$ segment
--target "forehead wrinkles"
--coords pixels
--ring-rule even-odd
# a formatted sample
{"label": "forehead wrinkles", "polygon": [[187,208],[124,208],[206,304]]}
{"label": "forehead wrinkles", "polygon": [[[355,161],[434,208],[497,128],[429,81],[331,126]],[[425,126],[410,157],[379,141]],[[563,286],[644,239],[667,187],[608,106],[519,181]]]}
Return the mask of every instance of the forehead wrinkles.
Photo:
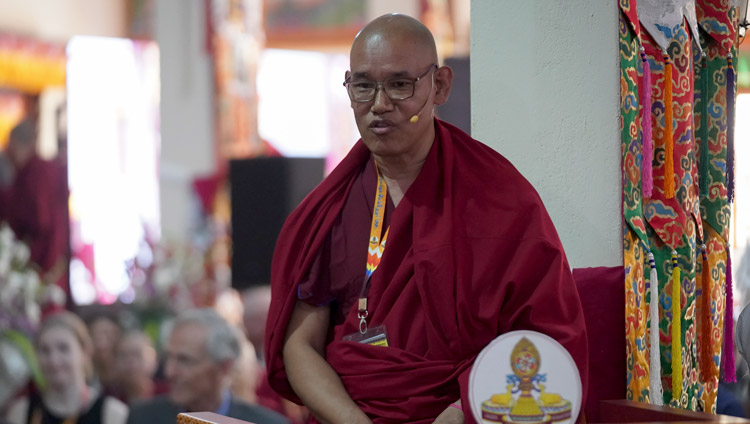
{"label": "forehead wrinkles", "polygon": [[391,74],[407,72],[412,73],[419,71],[421,67],[431,63],[429,59],[429,52],[422,48],[419,42],[413,39],[400,39],[392,37],[387,37],[377,34],[354,44],[351,51],[350,60],[350,68],[352,72],[372,74],[376,73]]}

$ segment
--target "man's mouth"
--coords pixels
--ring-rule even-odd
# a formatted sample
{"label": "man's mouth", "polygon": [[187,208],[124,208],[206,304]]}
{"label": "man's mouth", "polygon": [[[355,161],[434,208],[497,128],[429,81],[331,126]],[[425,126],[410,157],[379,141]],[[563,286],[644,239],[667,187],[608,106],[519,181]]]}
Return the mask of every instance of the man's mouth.
{"label": "man's mouth", "polygon": [[395,124],[391,121],[387,120],[375,120],[370,123],[369,127],[372,132],[378,135],[382,135],[387,133],[391,131],[395,128]]}

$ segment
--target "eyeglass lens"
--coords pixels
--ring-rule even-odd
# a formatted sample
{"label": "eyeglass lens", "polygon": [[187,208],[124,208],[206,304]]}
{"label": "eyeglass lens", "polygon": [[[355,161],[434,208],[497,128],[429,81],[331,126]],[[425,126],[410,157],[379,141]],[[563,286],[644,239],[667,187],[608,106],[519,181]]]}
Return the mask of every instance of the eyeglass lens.
{"label": "eyeglass lens", "polygon": [[[382,84],[386,95],[393,100],[402,100],[411,97],[414,92],[414,83],[411,79],[397,78],[384,80]],[[359,81],[355,80],[348,84],[350,94],[353,100],[358,101],[368,101],[374,99],[379,83],[369,80],[363,80]]]}

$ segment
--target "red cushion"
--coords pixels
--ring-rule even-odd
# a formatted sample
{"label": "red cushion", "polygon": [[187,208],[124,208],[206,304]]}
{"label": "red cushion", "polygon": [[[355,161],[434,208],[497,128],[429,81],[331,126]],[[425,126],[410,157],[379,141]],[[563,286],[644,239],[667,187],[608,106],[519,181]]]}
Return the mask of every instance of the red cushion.
{"label": "red cushion", "polygon": [[599,422],[599,400],[624,399],[626,395],[626,367],[624,270],[623,266],[613,267],[580,268],[572,270],[580,296],[587,328],[589,353],[588,388],[586,398],[586,403],[583,407],[587,422]]}

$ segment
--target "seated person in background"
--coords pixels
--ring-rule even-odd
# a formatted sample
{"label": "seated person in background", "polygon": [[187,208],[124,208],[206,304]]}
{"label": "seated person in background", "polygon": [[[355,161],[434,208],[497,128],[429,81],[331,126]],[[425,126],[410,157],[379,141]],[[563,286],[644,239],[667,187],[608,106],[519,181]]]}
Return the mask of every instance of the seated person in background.
{"label": "seated person in background", "polygon": [[119,342],[122,333],[122,329],[116,317],[112,314],[103,310],[99,310],[92,313],[86,320],[93,342],[94,349],[93,354],[93,361],[95,374],[106,391],[111,392],[117,391],[115,387],[116,383],[115,369],[116,353],[116,347]]}
{"label": "seated person in background", "polygon": [[154,377],[158,364],[157,353],[150,338],[144,332],[134,330],[126,333],[121,337],[116,349],[116,358],[114,367],[115,375],[115,395],[125,402],[130,405],[135,401],[148,399],[157,394],[166,393],[165,389],[158,386],[154,381]]}
{"label": "seated person in background", "polygon": [[263,357],[265,347],[264,340],[267,318],[271,300],[271,288],[267,285],[249,287],[242,292],[243,312],[243,325],[246,336],[255,348],[259,360],[264,366],[265,364]]}
{"label": "seated person in background", "polygon": [[124,424],[128,413],[127,406],[115,398],[103,395],[99,387],[90,385],[86,380],[91,377],[91,363],[92,341],[82,320],[72,313],[67,311],[51,315],[45,319],[39,331],[36,343],[36,349],[40,367],[46,382],[46,389],[39,391],[33,390],[30,396],[21,398],[10,406],[7,420],[14,424],[50,424],[67,423],[90,424]]}
{"label": "seated person in background", "polygon": [[240,346],[240,353],[235,363],[235,369],[232,375],[230,390],[233,396],[250,404],[258,404],[258,399],[255,391],[258,381],[260,367],[257,358],[254,346],[244,334],[242,320],[244,308],[239,292],[234,289],[230,288],[222,290],[217,297],[214,308],[221,317],[233,328]]}
{"label": "seated person in background", "polygon": [[259,424],[267,424],[287,423],[286,419],[272,411],[240,401],[230,394],[230,386],[236,362],[240,354],[240,346],[233,328],[211,308],[188,310],[177,317],[167,338],[165,372],[169,387],[168,395],[137,403],[132,406],[128,420],[131,424],[150,423],[173,424],[180,412],[211,412]]}
{"label": "seated person in background", "polygon": [[243,314],[242,318],[244,331],[249,341],[255,348],[257,359],[255,394],[256,403],[280,413],[286,417],[294,424],[301,424],[307,421],[309,413],[304,407],[285,399],[272,389],[266,377],[265,364],[263,357],[264,335],[271,298],[271,289],[269,285],[261,285],[248,288],[242,292]]}
{"label": "seated person in background", "polygon": [[258,401],[255,389],[258,384],[258,380],[260,367],[255,352],[254,346],[248,341],[241,328],[234,328],[236,336],[240,345],[240,354],[235,364],[235,368],[230,388],[232,395],[250,404],[258,404]]}
{"label": "seated person in background", "polygon": [[741,403],[728,387],[725,386],[725,383],[720,383],[717,391],[716,410],[717,414],[746,418],[746,413]]}
{"label": "seated person in background", "polygon": [[345,83],[361,139],[337,167],[287,219],[277,242],[272,269],[272,300],[268,321],[265,358],[271,385],[286,397],[304,403],[319,421],[334,423],[437,423],[473,421],[466,402],[469,375],[476,355],[500,334],[521,329],[540,331],[554,338],[570,352],[580,371],[585,395],[587,380],[587,340],[581,302],[559,238],[537,192],[504,157],[451,125],[434,118],[434,106],[447,102],[452,80],[452,69],[439,65],[434,39],[423,23],[403,15],[392,14],[379,17],[362,29],[353,42]]}

